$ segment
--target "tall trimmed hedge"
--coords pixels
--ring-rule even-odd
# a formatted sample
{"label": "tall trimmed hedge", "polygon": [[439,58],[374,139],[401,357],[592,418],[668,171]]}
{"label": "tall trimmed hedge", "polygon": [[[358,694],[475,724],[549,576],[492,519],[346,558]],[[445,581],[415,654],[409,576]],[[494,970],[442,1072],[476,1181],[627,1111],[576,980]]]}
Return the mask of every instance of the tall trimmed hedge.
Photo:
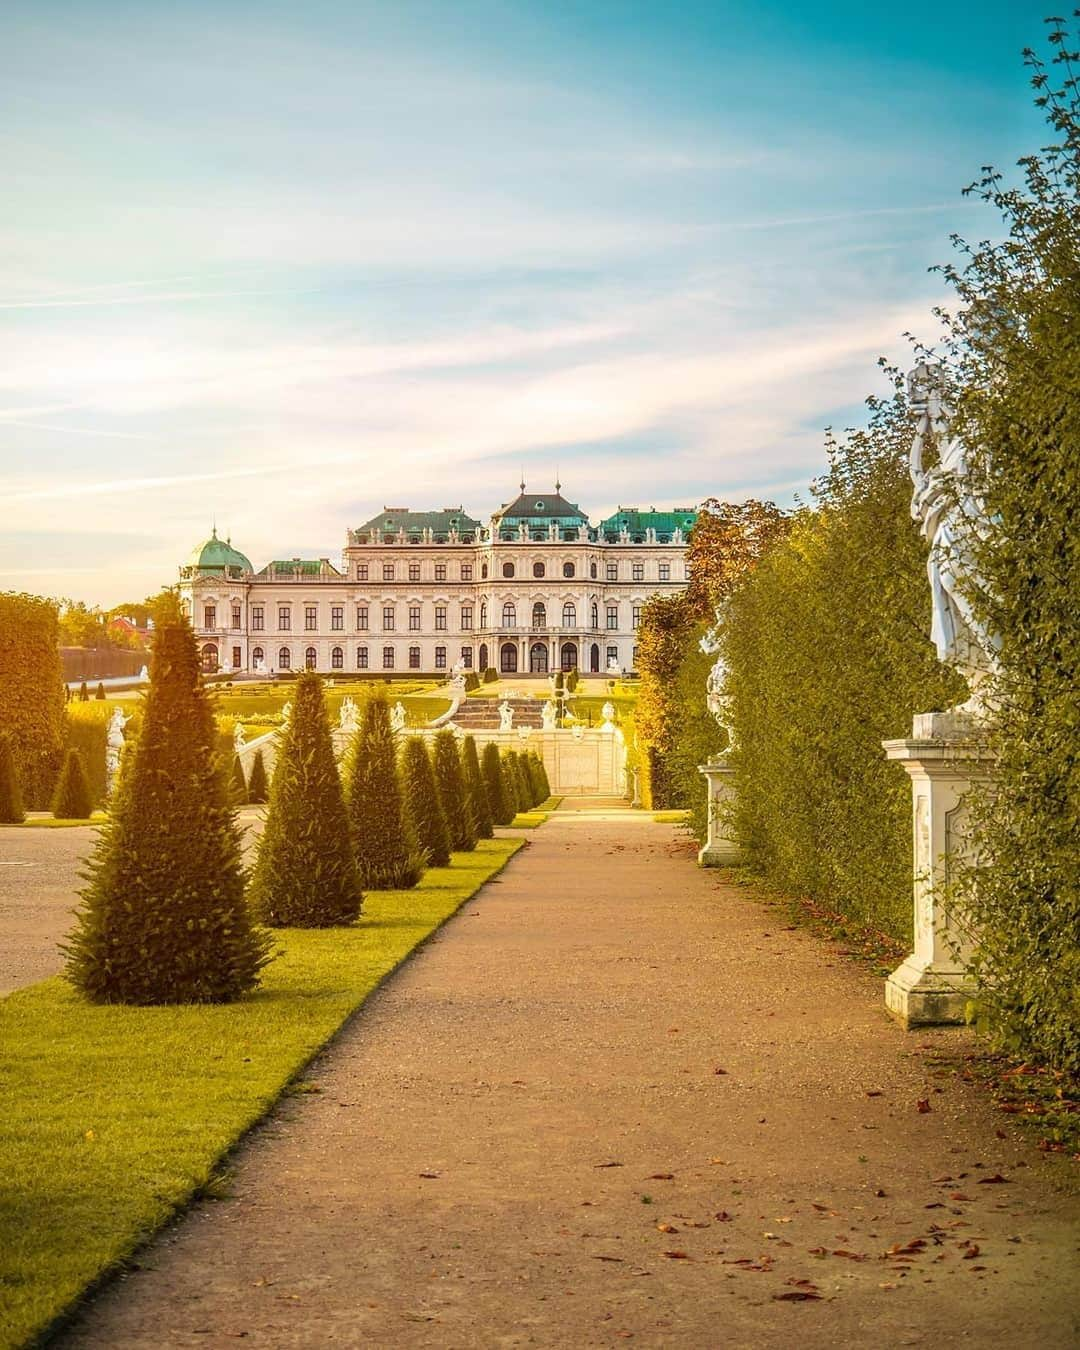
{"label": "tall trimmed hedge", "polygon": [[65,696],[58,642],[59,629],[56,603],[28,594],[0,592],[0,729],[10,737],[12,754],[25,805],[30,809],[47,809],[63,757],[63,719]]}
{"label": "tall trimmed hedge", "polygon": [[510,824],[516,813],[516,796],[512,798],[508,791],[507,774],[498,745],[493,741],[488,741],[484,747],[481,764],[483,777],[492,819],[494,825],[505,826]]}
{"label": "tall trimmed hedge", "polygon": [[437,732],[434,742],[434,769],[453,851],[470,851],[475,849],[477,840],[476,825],[465,781],[457,739],[451,730]]}
{"label": "tall trimmed hedge", "polygon": [[87,819],[91,816],[93,808],[92,796],[79,752],[70,748],[65,755],[64,763],[54,793],[51,805],[52,815],[58,819]]}
{"label": "tall trimmed hedge", "polygon": [[463,741],[461,748],[464,781],[469,797],[470,808],[475,825],[478,839],[489,839],[493,837],[493,818],[486,785],[483,776],[474,736],[466,735]]}
{"label": "tall trimmed hedge", "polygon": [[406,741],[402,755],[402,775],[405,798],[409,815],[419,847],[426,855],[428,865],[434,867],[447,867],[451,858],[451,845],[450,836],[429,752],[422,737],[410,737]]}
{"label": "tall trimmed hedge", "polygon": [[19,824],[25,819],[22,795],[10,739],[8,735],[0,732],[0,824]]}
{"label": "tall trimmed hedge", "polygon": [[370,889],[407,889],[417,884],[425,868],[406,807],[398,761],[397,741],[391,726],[387,701],[381,691],[365,701],[359,726],[348,754],[347,803],[351,835],[363,884]]}

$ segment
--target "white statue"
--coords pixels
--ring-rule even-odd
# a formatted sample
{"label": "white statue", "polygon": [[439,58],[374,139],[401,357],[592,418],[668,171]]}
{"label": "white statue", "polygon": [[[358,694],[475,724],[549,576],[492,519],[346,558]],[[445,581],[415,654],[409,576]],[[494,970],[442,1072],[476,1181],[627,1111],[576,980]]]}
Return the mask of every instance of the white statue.
{"label": "white statue", "polygon": [[405,729],[407,717],[405,708],[399,699],[395,704],[390,711],[390,721],[391,729],[395,734]]}
{"label": "white statue", "polygon": [[507,732],[511,730],[513,726],[513,708],[505,699],[499,706],[498,710],[500,715],[500,731]]}
{"label": "white statue", "polygon": [[142,683],[147,683],[149,680],[149,673],[148,666],[144,664],[141,668],[138,679]]}
{"label": "white statue", "polygon": [[601,712],[602,718],[601,730],[607,732],[615,730],[614,720],[616,713],[615,707],[610,700],[606,700],[602,706]]}
{"label": "white statue", "polygon": [[122,750],[124,745],[124,729],[131,716],[125,716],[121,708],[117,707],[111,717],[107,729],[106,752],[106,771],[107,793],[112,793],[119,770]]}
{"label": "white statue", "polygon": [[556,729],[557,715],[557,706],[554,700],[549,698],[544,704],[542,710],[542,726],[544,731],[550,731]]}
{"label": "white statue", "polygon": [[[972,551],[973,541],[987,529],[987,514],[970,489],[970,473],[961,439],[949,436],[951,412],[946,402],[942,367],[922,362],[908,376],[909,405],[919,416],[911,448],[909,469],[913,485],[911,511],[929,545],[927,569],[932,599],[931,638],[942,661],[958,669],[968,681],[973,694],[964,709],[975,713],[983,709],[978,687],[997,670],[1000,641],[975,614],[969,596],[980,584]],[[937,450],[937,462],[927,468],[925,461],[927,449]]]}
{"label": "white statue", "polygon": [[720,633],[723,620],[723,607],[715,609],[714,625],[700,641],[699,646],[703,654],[716,656],[706,683],[706,703],[708,710],[718,725],[727,735],[727,750],[733,749],[735,744],[734,722],[732,714],[730,697],[726,694],[727,667],[723,657]]}
{"label": "white statue", "polygon": [[292,712],[292,701],[286,701],[281,712],[281,725],[283,730],[287,729],[290,724]]}
{"label": "white statue", "polygon": [[358,722],[358,711],[357,706],[351,696],[346,696],[340,706],[338,722],[340,731],[347,735],[351,735],[355,732]]}
{"label": "white statue", "polygon": [[239,755],[244,748],[245,742],[244,730],[241,724],[238,722],[234,724],[233,741],[234,753]]}
{"label": "white statue", "polygon": [[620,672],[620,667],[617,658],[612,657],[608,659],[607,668],[609,676],[619,676]]}

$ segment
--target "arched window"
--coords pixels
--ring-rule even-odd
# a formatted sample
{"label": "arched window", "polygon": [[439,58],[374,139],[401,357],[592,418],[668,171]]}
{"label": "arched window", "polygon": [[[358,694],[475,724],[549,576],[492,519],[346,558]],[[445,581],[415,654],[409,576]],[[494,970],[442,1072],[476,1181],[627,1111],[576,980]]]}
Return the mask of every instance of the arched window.
{"label": "arched window", "polygon": [[487,670],[489,663],[489,655],[487,643],[481,643],[478,654],[478,668],[482,672]]}
{"label": "arched window", "polygon": [[368,669],[369,661],[368,649],[366,645],[361,645],[357,647],[356,658],[357,669],[365,670]]}
{"label": "arched window", "polygon": [[590,624],[591,628],[595,629],[599,627],[599,614],[598,603],[594,601],[591,605],[591,619]]}
{"label": "arched window", "polygon": [[518,655],[517,644],[508,642],[503,645],[500,652],[500,668],[503,673],[515,673],[518,668]]}
{"label": "arched window", "polygon": [[487,579],[489,575],[489,569],[488,564],[484,562],[481,567],[481,576],[483,579]]}
{"label": "arched window", "polygon": [[591,579],[596,579],[598,575],[598,569],[597,564],[594,560],[590,565],[590,575]]}
{"label": "arched window", "polygon": [[502,613],[502,626],[505,628],[512,628],[516,626],[516,610],[514,602],[509,600],[504,603]]}
{"label": "arched window", "polygon": [[502,567],[502,574],[504,578],[513,578],[515,574],[515,567],[513,562],[505,562]]}
{"label": "arched window", "polygon": [[332,669],[339,670],[343,669],[344,665],[344,653],[342,648],[336,646],[332,649],[331,656],[331,665]]}
{"label": "arched window", "polygon": [[573,601],[566,601],[563,606],[562,617],[562,623],[563,627],[570,628],[576,627],[576,609]]}
{"label": "arched window", "polygon": [[207,643],[201,649],[201,662],[203,673],[212,673],[218,669],[218,655],[216,646],[211,643]]}
{"label": "arched window", "polygon": [[252,649],[251,655],[253,666],[261,666],[264,661],[264,651],[261,646],[257,646]]}
{"label": "arched window", "polygon": [[286,647],[279,648],[278,659],[278,665],[279,669],[290,669],[291,665],[291,656],[290,649]]}
{"label": "arched window", "polygon": [[541,561],[533,563],[533,576],[536,578],[543,578],[545,575],[545,564]]}
{"label": "arched window", "polygon": [[315,647],[308,647],[305,652],[305,667],[309,670],[314,670],[317,665],[317,653]]}
{"label": "arched window", "polygon": [[573,562],[568,561],[563,563],[563,574],[564,578],[574,578],[576,569]]}
{"label": "arched window", "polygon": [[486,600],[482,600],[480,604],[479,613],[479,625],[481,629],[487,628],[487,607]]}
{"label": "arched window", "polygon": [[532,628],[537,629],[546,627],[546,605],[542,602],[538,601],[534,603],[532,610]]}

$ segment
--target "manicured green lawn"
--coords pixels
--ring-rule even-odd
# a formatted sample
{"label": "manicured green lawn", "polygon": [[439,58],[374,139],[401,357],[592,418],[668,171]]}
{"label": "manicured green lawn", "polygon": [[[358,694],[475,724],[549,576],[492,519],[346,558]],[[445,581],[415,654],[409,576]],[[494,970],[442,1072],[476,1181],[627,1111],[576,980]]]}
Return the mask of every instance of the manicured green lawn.
{"label": "manicured green lawn", "polygon": [[62,828],[95,826],[101,824],[106,818],[106,813],[102,811],[95,811],[90,819],[72,818],[57,818],[50,816],[29,817],[20,823],[0,826],[0,829],[45,828]]}
{"label": "manicured green lawn", "polygon": [[59,978],[43,981],[0,1002],[0,1347],[20,1346],[65,1312],[98,1277],[131,1255],[140,1244],[212,1181],[217,1165],[242,1134],[264,1115],[286,1086],[385,976],[521,848],[520,839],[483,840],[472,854],[456,854],[449,869],[431,869],[413,892],[369,893],[361,922],[355,928],[281,931],[281,956],[266,969],[261,989],[234,1005],[145,1008],[88,1006]]}
{"label": "manicured green lawn", "polygon": [[666,810],[656,811],[652,813],[652,818],[655,823],[672,824],[685,824],[689,816],[689,811],[683,809],[679,810]]}
{"label": "manicured green lawn", "polygon": [[557,809],[563,798],[559,796],[551,796],[538,806],[527,812],[518,812],[508,828],[527,829],[534,829],[546,822],[552,812]]}

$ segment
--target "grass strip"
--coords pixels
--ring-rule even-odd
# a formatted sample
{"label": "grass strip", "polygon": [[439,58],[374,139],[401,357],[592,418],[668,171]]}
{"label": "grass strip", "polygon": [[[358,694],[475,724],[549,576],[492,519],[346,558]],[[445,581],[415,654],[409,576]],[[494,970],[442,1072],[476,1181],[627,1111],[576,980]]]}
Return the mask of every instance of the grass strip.
{"label": "grass strip", "polygon": [[517,813],[508,828],[525,829],[534,829],[545,823],[551,814],[556,810],[563,800],[562,796],[552,796],[548,797],[543,803],[529,811]]}
{"label": "grass strip", "polygon": [[89,819],[83,818],[55,818],[51,816],[30,817],[17,824],[4,824],[0,829],[7,829],[16,830],[28,828],[42,828],[46,829],[88,827],[102,824],[106,818],[106,814],[101,811],[95,811]]}
{"label": "grass strip", "polygon": [[261,988],[232,1005],[146,1008],[88,1005],[60,978],[49,979],[0,1001],[0,1347],[20,1347],[40,1335],[102,1277],[121,1263],[194,1197],[211,1185],[216,1168],[245,1132],[262,1118],[293,1079],[390,972],[483,885],[523,844],[518,838],[481,841],[473,853],[454,855],[449,868],[430,870],[413,891],[368,893],[361,922],[352,928],[280,931],[281,956],[267,968]]}
{"label": "grass strip", "polygon": [[662,810],[652,812],[652,818],[654,823],[668,824],[685,824],[689,817],[689,811],[684,809],[677,810]]}

